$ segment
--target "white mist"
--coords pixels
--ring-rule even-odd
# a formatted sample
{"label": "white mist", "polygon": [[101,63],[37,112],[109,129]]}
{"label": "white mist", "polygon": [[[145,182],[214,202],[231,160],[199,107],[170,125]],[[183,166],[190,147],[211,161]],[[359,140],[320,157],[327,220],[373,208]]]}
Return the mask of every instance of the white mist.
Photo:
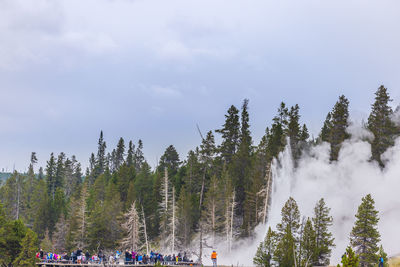
{"label": "white mist", "polygon": [[[273,192],[268,225],[261,225],[256,228],[256,238],[252,240],[240,240],[235,244],[235,248],[230,254],[222,242],[216,247],[219,253],[218,263],[225,265],[251,266],[253,257],[259,243],[263,239],[269,224],[274,230],[281,217],[281,209],[288,198],[293,197],[297,202],[302,216],[313,217],[313,209],[316,203],[320,198],[324,198],[327,206],[331,208],[334,223],[331,229],[335,239],[336,248],[332,250],[331,265],[337,264],[349,243],[349,235],[354,224],[357,209],[361,202],[361,198],[370,193],[375,201],[375,206],[379,213],[380,219],[378,229],[381,235],[381,242],[385,250],[390,256],[400,252],[400,138],[396,140],[395,146],[387,150],[383,156],[386,161],[386,168],[381,170],[376,162],[370,161],[371,155],[371,147],[367,141],[363,141],[366,137],[370,137],[370,133],[360,128],[352,126],[348,129],[352,135],[352,139],[345,141],[342,146],[338,161],[333,163],[329,161],[330,145],[326,143],[314,147],[300,159],[298,168],[294,168],[290,151],[288,147],[280,154],[279,163],[273,162]],[[203,258],[205,264],[210,264],[209,256],[212,250],[207,249]]]}

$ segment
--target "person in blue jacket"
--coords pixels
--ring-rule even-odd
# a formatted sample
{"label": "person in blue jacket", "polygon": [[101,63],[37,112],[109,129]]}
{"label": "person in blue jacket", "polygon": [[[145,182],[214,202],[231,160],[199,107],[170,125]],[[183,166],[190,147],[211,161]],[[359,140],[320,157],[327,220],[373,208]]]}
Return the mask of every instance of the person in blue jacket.
{"label": "person in blue jacket", "polygon": [[384,267],[384,261],[383,257],[380,257],[379,262],[379,267]]}

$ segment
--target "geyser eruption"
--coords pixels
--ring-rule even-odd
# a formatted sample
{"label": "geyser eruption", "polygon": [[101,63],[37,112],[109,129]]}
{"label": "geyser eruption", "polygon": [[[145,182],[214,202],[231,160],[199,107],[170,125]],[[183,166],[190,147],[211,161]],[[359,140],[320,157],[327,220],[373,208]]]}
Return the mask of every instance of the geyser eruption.
{"label": "geyser eruption", "polygon": [[[351,126],[348,130],[352,137],[343,143],[339,155],[338,161],[330,162],[330,147],[328,143],[324,143],[311,147],[309,151],[305,152],[295,169],[289,146],[280,154],[279,159],[274,161],[272,168],[274,180],[273,184],[272,201],[269,211],[269,219],[267,225],[259,225],[256,229],[256,237],[252,239],[238,240],[230,254],[221,241],[217,248],[220,252],[219,264],[248,266],[253,265],[252,260],[260,241],[264,238],[268,225],[275,229],[276,225],[281,219],[281,210],[284,204],[291,195],[297,202],[302,216],[312,217],[315,205],[320,198],[324,198],[327,206],[331,208],[331,214],[334,220],[331,230],[335,239],[336,248],[332,250],[331,265],[339,263],[341,257],[349,243],[349,236],[355,221],[355,215],[363,197],[370,193],[375,201],[375,206],[379,213],[380,220],[378,225],[378,229],[381,235],[381,243],[389,256],[400,252],[400,229],[399,225],[400,219],[400,197],[398,197],[400,189],[400,137],[396,140],[395,145],[387,150],[383,156],[386,166],[382,170],[377,163],[371,160],[371,147],[367,140],[372,137],[369,132],[360,127]],[[211,253],[206,250],[203,259],[205,264],[211,263],[207,256]]]}
{"label": "geyser eruption", "polygon": [[274,228],[281,218],[280,211],[286,200],[291,196],[297,201],[302,216],[312,217],[315,204],[320,198],[324,198],[331,211],[333,218],[332,232],[335,238],[336,247],[332,252],[331,263],[337,264],[349,243],[349,235],[354,224],[357,209],[361,202],[361,198],[370,193],[375,200],[376,208],[379,212],[380,219],[378,229],[381,234],[381,243],[389,255],[400,252],[399,240],[400,236],[400,229],[398,225],[400,218],[400,200],[397,196],[400,189],[400,138],[396,140],[395,145],[387,150],[383,156],[386,163],[385,169],[381,169],[376,162],[371,161],[371,146],[365,139],[371,134],[360,128],[351,127],[349,130],[353,137],[343,143],[337,162],[330,162],[329,157],[330,149],[329,144],[325,143],[311,148],[300,160],[297,168],[294,168],[290,152],[288,148],[280,155],[279,164],[274,163],[274,185],[272,199],[272,204],[270,210],[269,224]]}

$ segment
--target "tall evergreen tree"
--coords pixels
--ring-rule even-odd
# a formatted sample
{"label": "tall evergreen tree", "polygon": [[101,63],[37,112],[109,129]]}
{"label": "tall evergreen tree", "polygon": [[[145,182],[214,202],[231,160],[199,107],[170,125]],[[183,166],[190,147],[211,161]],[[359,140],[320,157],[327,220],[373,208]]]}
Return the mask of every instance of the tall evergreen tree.
{"label": "tall evergreen tree", "polygon": [[[106,143],[104,140],[103,135],[103,131],[101,131],[100,134],[98,142],[98,148],[97,155],[95,159],[95,162],[91,163],[93,164],[93,172],[94,170],[93,177],[94,175],[93,179],[97,178],[97,177],[105,171],[106,165],[106,160],[107,162],[106,155]],[[94,154],[92,154],[92,156],[91,161],[93,160],[92,158],[94,158]],[[93,180],[91,184],[95,181]]]}
{"label": "tall evergreen tree", "polygon": [[377,263],[379,258],[377,254],[379,250],[380,235],[378,231],[377,226],[379,220],[378,216],[378,212],[374,206],[375,202],[370,194],[369,194],[362,198],[362,202],[358,208],[357,214],[355,215],[356,221],[354,226],[350,235],[350,241],[351,245],[355,250],[360,259],[360,266],[363,267],[369,266],[375,263]]}
{"label": "tall evergreen tree", "polygon": [[145,162],[145,160],[143,150],[143,143],[141,139],[139,139],[137,148],[135,152],[134,160],[134,164],[135,166],[136,172],[139,172],[140,171],[142,167]]}
{"label": "tall evergreen tree", "polygon": [[276,234],[271,229],[271,227],[269,227],[265,239],[261,242],[253,259],[253,262],[256,266],[261,267],[271,267],[272,261],[271,263],[272,257],[272,256],[276,248]]}
{"label": "tall evergreen tree", "polygon": [[308,218],[304,226],[304,227],[301,239],[301,249],[299,252],[299,266],[309,267],[310,266],[314,266],[314,264],[312,264],[312,260],[316,253],[316,233],[313,227],[311,220]]}
{"label": "tall evergreen tree", "polygon": [[119,169],[124,162],[124,158],[125,148],[124,139],[121,137],[118,142],[115,152],[114,161],[113,163],[114,169],[113,171],[115,171]]}
{"label": "tall evergreen tree", "polygon": [[330,142],[330,134],[332,127],[332,123],[331,118],[332,120],[332,116],[331,112],[328,112],[328,113],[325,120],[322,128],[318,138],[320,142]]}
{"label": "tall evergreen tree", "polygon": [[288,119],[288,109],[283,101],[278,109],[278,113],[273,119],[273,123],[270,130],[267,134],[267,147],[268,155],[267,157],[269,161],[278,156],[278,155],[284,148],[286,144],[286,137],[285,132],[287,131]]}
{"label": "tall evergreen tree", "polygon": [[319,265],[329,265],[330,258],[332,249],[335,245],[334,244],[334,239],[331,232],[329,231],[329,227],[331,227],[333,223],[333,218],[329,215],[330,209],[326,205],[324,200],[322,197],[317,203],[314,209],[314,217],[312,218],[313,224],[316,234],[316,239],[315,237],[316,242],[315,246],[316,250],[314,255],[312,259],[313,264],[318,266]]}
{"label": "tall evergreen tree", "polygon": [[13,265],[15,266],[24,267],[30,267],[35,266],[36,260],[37,262],[36,255],[36,254],[38,250],[38,240],[36,235],[32,230],[28,229],[27,230],[25,236],[22,240],[21,243],[21,249],[19,253],[17,258],[13,261]]}
{"label": "tall evergreen tree", "polygon": [[371,143],[372,157],[375,160],[383,167],[384,163],[381,158],[381,155],[385,152],[387,148],[394,145],[394,137],[398,134],[396,131],[396,127],[393,121],[392,122],[393,111],[389,104],[391,100],[386,88],[382,84],[378,89],[375,94],[376,95],[374,104],[372,106],[372,110],[369,116],[368,121],[367,128],[374,134],[374,138]]}
{"label": "tall evergreen tree", "polygon": [[[241,113],[241,125],[239,142],[239,148],[237,153],[234,157],[234,164],[232,167],[233,170],[231,175],[234,177],[234,185],[236,189],[236,199],[237,205],[236,209],[237,215],[241,218],[245,216],[244,205],[246,198],[246,193],[249,189],[249,185],[251,185],[250,178],[251,164],[252,158],[252,140],[250,131],[248,107],[248,101],[246,98],[243,102]],[[249,233],[250,229],[245,229],[249,224],[250,218],[246,217],[244,220],[244,227],[245,233]]]}
{"label": "tall evergreen tree", "polygon": [[290,226],[286,224],[286,228],[280,233],[279,241],[274,252],[273,258],[278,264],[278,266],[283,267],[292,267],[296,265],[296,257],[295,253],[296,249],[296,241],[293,234]]}
{"label": "tall evergreen tree", "polygon": [[127,153],[126,162],[128,166],[129,167],[134,165],[134,158],[135,150],[135,146],[131,140],[130,140],[128,145],[128,149]]}
{"label": "tall evergreen tree", "polygon": [[274,260],[281,266],[290,267],[295,266],[296,257],[295,252],[297,249],[297,244],[299,241],[298,233],[300,228],[300,215],[298,207],[296,202],[291,196],[283,207],[281,212],[282,218],[281,222],[277,226],[277,231],[278,241],[276,249],[274,255]]}
{"label": "tall evergreen tree", "polygon": [[176,174],[178,170],[178,168],[180,164],[179,155],[173,145],[170,145],[165,151],[163,155],[161,156],[158,168],[159,171],[163,172],[166,166],[168,169],[169,173],[171,176]]}
{"label": "tall evergreen tree", "polygon": [[290,146],[293,158],[295,163],[297,163],[297,162],[300,157],[301,152],[300,148],[301,148],[299,143],[301,140],[301,134],[302,134],[301,130],[302,130],[300,125],[299,122],[300,117],[299,112],[299,107],[297,103],[295,106],[292,106],[288,114],[289,119],[288,124],[287,131],[287,135],[289,138]]}
{"label": "tall evergreen tree", "polygon": [[46,178],[49,196],[54,200],[54,197],[56,189],[57,184],[56,177],[56,163],[55,158],[53,153],[51,153],[49,161],[47,161],[46,172]]}
{"label": "tall evergreen tree", "polygon": [[333,109],[331,113],[331,122],[332,126],[330,132],[329,141],[331,145],[331,151],[330,160],[338,160],[339,151],[341,147],[342,142],[350,137],[346,130],[349,124],[348,120],[349,116],[349,110],[348,112],[349,103],[348,99],[343,95],[341,95],[338,100]]}
{"label": "tall evergreen tree", "polygon": [[284,234],[288,226],[290,229],[292,234],[295,235],[297,234],[300,228],[300,213],[296,202],[291,196],[286,202],[281,211],[281,215],[282,217],[281,221],[277,226],[278,233],[281,237]]}
{"label": "tall evergreen tree", "polygon": [[222,135],[222,143],[219,147],[220,155],[224,162],[229,163],[231,162],[233,157],[237,151],[239,146],[240,132],[239,111],[233,104],[228,110],[225,116],[225,122],[221,129],[216,130],[216,132]]}

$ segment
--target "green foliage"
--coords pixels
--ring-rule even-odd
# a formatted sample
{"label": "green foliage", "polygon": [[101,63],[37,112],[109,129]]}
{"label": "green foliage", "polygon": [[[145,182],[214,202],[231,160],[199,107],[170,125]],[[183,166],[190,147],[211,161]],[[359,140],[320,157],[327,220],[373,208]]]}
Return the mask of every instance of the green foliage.
{"label": "green foliage", "polygon": [[301,240],[300,261],[300,265],[306,267],[313,266],[312,261],[315,256],[317,252],[316,241],[316,233],[313,227],[312,222],[309,218],[308,218],[304,226],[304,227]]}
{"label": "green foliage", "polygon": [[335,105],[331,113],[331,123],[330,121],[331,126],[329,136],[329,141],[331,145],[331,151],[330,160],[338,160],[339,151],[341,147],[342,142],[350,137],[346,130],[349,124],[348,120],[349,118],[349,110],[348,112],[349,103],[348,99],[343,95],[341,95]]}
{"label": "green foliage", "polygon": [[281,221],[277,226],[278,233],[282,236],[282,235],[287,234],[287,229],[289,226],[290,232],[290,233],[295,234],[297,233],[300,227],[300,214],[296,201],[291,197],[290,197],[285,204],[281,211],[282,220]]}
{"label": "green foliage", "polygon": [[384,267],[388,267],[389,266],[388,261],[387,253],[384,250],[382,244],[379,248],[378,255],[380,261],[380,258],[382,258],[384,262]]}
{"label": "green foliage", "polygon": [[179,155],[173,145],[170,145],[165,151],[163,155],[161,156],[158,168],[159,171],[163,171],[165,167],[167,167],[169,172],[171,175],[175,175],[177,173],[180,162],[179,157]]}
{"label": "green foliage", "polygon": [[377,254],[379,250],[378,244],[380,240],[380,235],[377,229],[377,225],[379,220],[378,216],[378,212],[374,206],[375,203],[373,199],[370,194],[369,194],[362,198],[362,202],[358,208],[357,214],[355,215],[356,219],[355,224],[350,235],[350,241],[351,245],[355,250],[360,259],[360,264],[363,266],[367,266],[372,264],[377,263],[379,258]]}
{"label": "green foliage", "polygon": [[277,226],[277,232],[278,240],[275,252],[274,253],[274,260],[281,266],[294,266],[295,259],[295,253],[297,249],[298,237],[298,232],[300,228],[300,215],[298,207],[296,201],[290,197],[282,209],[281,214],[282,218],[281,222]]}
{"label": "green foliage", "polygon": [[17,266],[26,267],[30,267],[34,266],[37,260],[36,257],[36,253],[38,250],[38,240],[36,234],[31,230],[29,229],[28,228],[24,238],[22,239],[21,244],[21,250],[17,258],[13,261],[13,265]]}
{"label": "green foliage", "polygon": [[253,259],[253,263],[257,266],[262,267],[271,267],[271,264],[272,256],[276,248],[276,234],[272,231],[270,227],[269,228],[267,234],[263,242],[261,242]]}
{"label": "green foliage", "polygon": [[21,220],[9,220],[6,218],[4,210],[2,204],[0,204],[0,266],[11,266],[14,262],[14,265],[18,266],[32,266],[32,264],[28,265],[28,263],[34,262],[37,249],[37,240],[36,235],[29,229],[25,226]]}
{"label": "green foliage", "polygon": [[394,137],[399,135],[398,129],[395,124],[392,120],[393,113],[392,109],[389,105],[389,102],[392,101],[385,87],[382,84],[378,89],[375,94],[376,95],[374,104],[372,105],[372,109],[370,114],[368,120],[367,128],[374,134],[374,138],[371,144],[372,158],[378,162],[382,166],[384,166],[384,162],[382,161],[381,156],[386,150],[389,147],[394,145]]}
{"label": "green foliage", "polygon": [[221,144],[218,149],[220,153],[222,160],[226,163],[230,163],[233,157],[237,151],[239,145],[240,133],[239,111],[233,104],[228,110],[225,116],[225,122],[221,129],[215,131],[221,134],[223,140]]}
{"label": "green foliage", "polygon": [[355,254],[355,253],[350,246],[346,250],[346,252],[342,257],[341,263],[344,264],[341,266],[346,267],[358,267],[360,262],[359,257],[359,256]]}
{"label": "green foliage", "polygon": [[315,253],[312,259],[313,265],[329,265],[329,261],[331,254],[332,247],[334,247],[334,239],[331,233],[328,228],[333,225],[333,218],[329,215],[330,209],[326,205],[323,198],[319,200],[314,209],[314,216],[312,219],[315,232],[316,236]]}
{"label": "green foliage", "polygon": [[294,236],[293,235],[291,227],[287,223],[286,227],[279,238],[274,255],[274,259],[278,264],[279,266],[286,267],[291,267],[295,266],[295,262],[296,260],[295,256],[296,246],[296,241]]}
{"label": "green foliage", "polygon": [[[30,226],[45,247],[71,251],[79,246],[90,249],[115,248],[124,237],[121,227],[121,217],[134,201],[143,211],[149,241],[156,247],[160,247],[163,240],[162,231],[170,222],[160,207],[163,202],[162,188],[165,168],[168,172],[169,195],[174,187],[177,207],[176,214],[176,242],[177,246],[187,246],[200,232],[208,245],[223,237],[230,248],[237,237],[252,236],[257,225],[268,218],[267,213],[270,196],[267,189],[270,182],[269,175],[272,159],[277,158],[289,141],[295,167],[304,150],[315,143],[310,138],[306,124],[300,124],[300,110],[298,105],[288,106],[282,102],[279,106],[277,112],[257,147],[253,145],[253,139],[250,129],[249,101],[245,98],[239,111],[233,104],[227,111],[221,129],[207,132],[198,147],[193,148],[182,161],[173,144],[167,147],[157,166],[153,170],[147,163],[143,153],[143,143],[139,138],[136,145],[130,140],[125,154],[125,141],[120,137],[116,147],[107,149],[102,130],[97,143],[97,152],[91,153],[88,167],[83,178],[81,166],[74,156],[68,157],[63,153],[50,155],[45,168],[36,168],[36,154],[32,153],[28,172],[24,174],[15,172],[0,186],[0,200],[4,205],[4,210],[0,215],[1,231],[0,240],[4,253],[0,252],[0,258],[13,261],[4,247],[6,232],[13,233],[12,227],[19,229],[18,223],[8,220],[20,218],[20,225]],[[324,201],[320,200],[315,208],[314,218],[301,223],[297,204],[291,197],[282,209],[282,220],[277,226],[277,231],[261,245],[257,254],[260,259],[257,264],[264,266],[265,261],[291,266],[295,261],[297,265],[328,265],[334,240],[329,230],[333,220]],[[392,112],[388,105],[390,99],[385,88],[379,87],[368,123],[368,127],[375,137],[372,143],[372,157],[382,164],[380,155],[393,144],[392,140],[399,132],[399,128],[393,128],[390,119]],[[327,117],[318,140],[329,142],[331,149],[331,160],[337,160],[342,142],[350,136],[345,132],[348,125],[348,100],[342,95]],[[13,250],[18,251],[25,234],[18,235],[14,233],[7,236]],[[267,243],[273,239],[273,245],[265,255]],[[220,134],[221,142],[216,143],[215,133]],[[372,249],[373,258],[377,256],[377,246]],[[358,242],[355,233],[353,242]],[[64,241],[60,236],[66,236]]]}

